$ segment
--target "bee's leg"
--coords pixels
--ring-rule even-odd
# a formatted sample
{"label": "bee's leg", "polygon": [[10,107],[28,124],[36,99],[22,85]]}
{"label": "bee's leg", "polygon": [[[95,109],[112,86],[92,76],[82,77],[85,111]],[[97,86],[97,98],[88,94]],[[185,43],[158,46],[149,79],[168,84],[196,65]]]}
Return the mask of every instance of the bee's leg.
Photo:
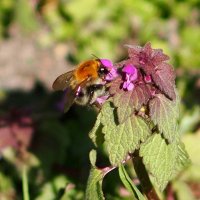
{"label": "bee's leg", "polygon": [[102,105],[97,102],[95,102],[92,104],[97,110],[97,111],[101,109]]}
{"label": "bee's leg", "polygon": [[104,85],[100,84],[96,84],[89,87],[89,93],[90,91],[89,96],[90,94],[89,104],[93,104],[96,100],[98,97],[103,95],[105,91],[104,89]]}

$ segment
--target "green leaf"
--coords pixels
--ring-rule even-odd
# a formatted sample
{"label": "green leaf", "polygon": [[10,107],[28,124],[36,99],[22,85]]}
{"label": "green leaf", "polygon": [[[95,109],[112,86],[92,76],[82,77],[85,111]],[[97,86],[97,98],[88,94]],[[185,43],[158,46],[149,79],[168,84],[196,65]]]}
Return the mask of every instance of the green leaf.
{"label": "green leaf", "polygon": [[96,162],[97,154],[96,150],[92,149],[89,154],[89,157],[91,165],[94,167],[96,166]]}
{"label": "green leaf", "polygon": [[175,181],[177,182],[173,183],[173,189],[175,190],[177,197],[177,199],[184,200],[196,200],[196,199],[193,194],[193,193],[187,184],[181,181]]}
{"label": "green leaf", "polygon": [[98,146],[102,144],[104,140],[104,137],[102,133],[102,127],[103,127],[101,123],[101,117],[102,117],[101,113],[99,113],[96,120],[94,127],[92,129],[89,134],[90,139],[92,140],[96,147],[97,146]]}
{"label": "green leaf", "polygon": [[[83,23],[87,18],[88,20],[90,19],[92,14],[95,14],[96,7],[97,9],[98,1],[96,0],[85,0],[81,1],[75,0],[73,1],[67,2],[67,4],[64,4],[66,8],[66,13],[67,13],[71,16],[72,16],[76,23]],[[84,10],[84,12],[80,12],[80,10]],[[89,8],[91,9],[88,9]]]}
{"label": "green leaf", "polygon": [[150,134],[150,130],[149,128],[143,119],[134,115],[133,115],[125,121],[125,123],[116,126],[111,128],[108,126],[104,126],[107,128],[103,128],[103,133],[105,134],[104,139],[105,137],[105,146],[108,152],[110,161],[112,165],[117,165],[123,161],[126,157],[129,152],[132,153],[137,148],[138,148],[141,141],[144,142],[146,139]]}
{"label": "green leaf", "polygon": [[144,196],[142,194],[138,189],[133,183],[133,182],[126,171],[123,165],[121,164],[120,164],[118,169],[119,171],[119,175],[121,180],[128,191],[133,194],[134,198],[134,199],[145,200]]}
{"label": "green leaf", "polygon": [[178,103],[173,101],[171,101],[161,94],[157,94],[149,103],[150,113],[151,118],[155,124],[156,125],[158,125],[158,128],[159,130],[170,143],[174,141],[177,136],[179,135],[177,129],[177,121],[179,114],[178,107]]}
{"label": "green leaf", "polygon": [[105,129],[111,129],[116,126],[115,119],[115,117],[114,108],[112,107],[110,102],[106,102],[103,106],[100,113],[98,114],[97,119],[94,126],[90,132],[89,135],[90,139],[92,140],[96,147],[97,146],[101,145],[104,141],[103,128],[106,133]]}
{"label": "green leaf", "polygon": [[162,191],[166,186],[169,180],[171,180],[174,170],[176,162],[177,154],[177,144],[169,144],[167,145],[165,141],[161,136],[160,134],[154,134],[144,143],[141,145],[140,152],[140,156],[143,157],[143,161],[146,167],[153,176],[154,180],[156,184],[160,189]]}
{"label": "green leaf", "polygon": [[[116,117],[117,117],[115,112],[115,108],[112,106],[111,102],[106,102],[102,108],[101,111],[102,118],[101,116],[101,122],[103,125],[105,127],[109,129],[111,129],[115,128],[117,124],[117,120]],[[104,129],[105,131],[105,128]]]}
{"label": "green leaf", "polygon": [[183,143],[181,141],[177,146],[177,156],[176,163],[174,171],[174,177],[185,168],[189,166],[191,163],[191,159],[190,161],[189,156],[186,150],[185,151],[185,147]]}
{"label": "green leaf", "polygon": [[102,183],[103,177],[104,175],[102,171],[95,168],[92,168],[90,172],[90,173],[87,184],[86,193],[86,198],[84,199],[89,200],[103,200],[105,199],[103,194],[102,187]]}

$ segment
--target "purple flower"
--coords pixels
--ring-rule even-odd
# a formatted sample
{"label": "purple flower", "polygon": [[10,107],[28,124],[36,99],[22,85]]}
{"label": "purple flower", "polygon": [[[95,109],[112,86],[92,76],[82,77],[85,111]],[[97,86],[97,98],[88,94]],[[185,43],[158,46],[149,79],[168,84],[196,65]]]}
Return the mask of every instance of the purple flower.
{"label": "purple flower", "polygon": [[101,106],[109,97],[109,95],[105,95],[105,96],[98,97],[96,100],[96,102],[100,104]]}
{"label": "purple flower", "polygon": [[117,77],[118,75],[117,70],[113,65],[113,64],[110,60],[106,59],[100,59],[100,61],[104,67],[105,66],[108,70],[110,72],[106,75],[105,80],[107,81],[111,81]]}
{"label": "purple flower", "polygon": [[101,64],[106,67],[112,67],[113,65],[112,61],[111,61],[107,59],[100,59]]}
{"label": "purple flower", "polygon": [[130,91],[134,89],[134,82],[137,78],[138,77],[137,68],[135,66],[128,64],[130,65],[125,65],[123,69],[122,68],[122,72],[126,73],[125,74],[125,79],[123,85],[123,89]]}

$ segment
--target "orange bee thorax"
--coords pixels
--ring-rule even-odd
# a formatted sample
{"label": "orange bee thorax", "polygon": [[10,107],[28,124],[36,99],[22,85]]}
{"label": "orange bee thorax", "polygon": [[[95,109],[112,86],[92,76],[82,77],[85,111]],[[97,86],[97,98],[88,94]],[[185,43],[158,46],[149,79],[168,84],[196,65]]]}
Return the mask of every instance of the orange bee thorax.
{"label": "orange bee thorax", "polygon": [[100,66],[100,62],[96,60],[88,60],[90,61],[86,61],[80,64],[77,69],[76,69],[74,74],[75,76],[76,81],[79,83],[89,78],[93,78],[94,79],[98,77],[98,67]]}

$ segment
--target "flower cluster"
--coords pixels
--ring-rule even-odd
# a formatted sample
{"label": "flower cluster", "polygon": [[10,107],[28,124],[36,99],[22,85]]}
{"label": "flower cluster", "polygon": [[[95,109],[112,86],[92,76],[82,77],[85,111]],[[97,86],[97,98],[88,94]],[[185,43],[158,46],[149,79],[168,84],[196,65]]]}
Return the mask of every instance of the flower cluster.
{"label": "flower cluster", "polygon": [[137,80],[138,76],[138,72],[136,67],[132,65],[128,64],[130,65],[125,65],[122,70],[122,71],[125,75],[123,85],[123,89],[126,90],[130,91],[134,89],[134,82]]}
{"label": "flower cluster", "polygon": [[[123,86],[122,86],[124,90],[129,91],[133,90],[135,86],[134,84],[138,77],[138,71],[136,67],[132,65],[125,65],[122,70],[123,84]],[[106,83],[111,81],[115,79],[115,78],[119,76],[117,70],[111,61],[107,59],[100,59],[101,62],[103,66],[104,66],[108,69],[109,73],[106,75],[105,79]],[[109,95],[103,95],[105,96],[98,97],[95,101],[102,105],[109,97]]]}
{"label": "flower cluster", "polygon": [[[117,70],[113,65],[112,61],[111,61],[107,59],[100,59],[101,64],[108,69],[108,73],[105,77],[105,85],[108,81],[109,82],[115,79],[118,75]],[[97,97],[96,102],[101,105],[109,98],[109,95],[107,94],[104,95],[99,97]]]}

